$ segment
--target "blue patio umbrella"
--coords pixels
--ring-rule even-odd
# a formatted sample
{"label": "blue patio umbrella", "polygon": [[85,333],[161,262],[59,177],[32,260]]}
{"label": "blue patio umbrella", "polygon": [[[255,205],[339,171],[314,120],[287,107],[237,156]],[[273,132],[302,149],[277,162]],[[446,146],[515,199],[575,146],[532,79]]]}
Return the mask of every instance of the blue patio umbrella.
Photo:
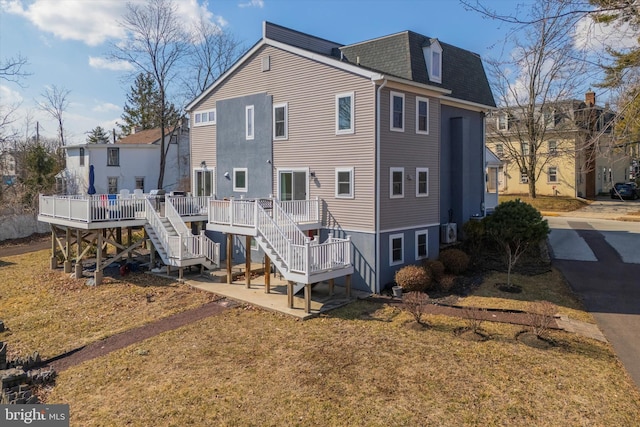
{"label": "blue patio umbrella", "polygon": [[90,165],[89,174],[89,186],[87,191],[89,195],[92,195],[96,193],[96,190],[94,186],[95,178],[94,165]]}

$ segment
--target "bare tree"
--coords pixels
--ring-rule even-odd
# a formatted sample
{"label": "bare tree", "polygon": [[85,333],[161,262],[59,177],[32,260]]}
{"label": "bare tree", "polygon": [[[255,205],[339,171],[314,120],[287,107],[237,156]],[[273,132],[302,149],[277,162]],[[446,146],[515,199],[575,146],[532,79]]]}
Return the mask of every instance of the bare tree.
{"label": "bare tree", "polygon": [[22,86],[22,79],[30,75],[30,73],[26,72],[25,68],[28,64],[27,58],[22,56],[20,53],[17,56],[6,58],[0,62],[0,79],[15,83]]}
{"label": "bare tree", "polygon": [[56,121],[57,127],[58,144],[54,151],[56,153],[58,168],[64,168],[65,158],[63,148],[66,144],[65,139],[64,115],[69,105],[68,94],[69,96],[71,90],[53,85],[51,87],[47,87],[44,92],[40,93],[43,100],[39,103],[39,107]]}
{"label": "bare tree", "polygon": [[159,115],[161,130],[161,144],[160,169],[157,187],[162,189],[163,185],[167,152],[170,145],[164,142],[167,129],[178,125],[170,121],[169,94],[173,83],[181,68],[181,62],[187,52],[189,38],[176,12],[176,6],[173,0],[147,0],[145,4],[133,3],[128,3],[126,13],[120,22],[127,34],[127,38],[120,43],[112,45],[111,58],[127,61],[136,67],[135,75],[141,72],[152,76],[158,86],[160,109]]}
{"label": "bare tree", "polygon": [[[586,64],[574,47],[571,35],[567,30],[569,18],[562,14],[562,5],[554,0],[543,0],[531,6],[530,15],[532,23],[511,34],[509,40],[515,47],[503,60],[490,60],[488,70],[493,90],[502,116],[492,123],[493,142],[500,142],[504,148],[504,159],[514,164],[523,176],[527,176],[529,197],[536,198],[536,184],[550,158],[546,143],[551,133],[556,134],[558,142],[563,140],[561,133],[575,130],[572,113],[567,118],[563,107],[583,81]],[[556,154],[569,151],[573,155],[573,147],[556,147]]]}
{"label": "bare tree", "polygon": [[232,34],[223,31],[220,27],[201,17],[198,23],[192,30],[192,46],[188,63],[190,72],[184,82],[187,94],[193,99],[199,95],[232,65],[241,53],[241,44]]}

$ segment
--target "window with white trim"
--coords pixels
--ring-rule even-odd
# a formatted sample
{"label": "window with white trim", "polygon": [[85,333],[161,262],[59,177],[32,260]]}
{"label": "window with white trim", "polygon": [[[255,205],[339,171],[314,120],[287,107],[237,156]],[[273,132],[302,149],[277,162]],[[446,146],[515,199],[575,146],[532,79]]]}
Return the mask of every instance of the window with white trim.
{"label": "window with white trim", "polygon": [[216,115],[216,109],[215,108],[206,110],[198,111],[194,112],[194,127],[210,125],[215,125],[217,116]]}
{"label": "window with white trim", "polygon": [[118,192],[118,177],[109,177],[108,176],[107,181],[108,194],[117,194]]}
{"label": "window with white trim", "polygon": [[430,39],[430,43],[428,47],[423,48],[424,58],[426,63],[429,80],[438,83],[442,83],[442,48],[440,44],[437,39]]}
{"label": "window with white trim", "polygon": [[389,265],[396,265],[404,263],[404,234],[394,234],[389,236]]}
{"label": "window with white trim", "polygon": [[558,181],[557,171],[557,167],[549,167],[548,170],[548,182],[551,183],[557,183]]}
{"label": "window with white trim", "polygon": [[79,166],[85,166],[85,149],[81,147],[79,150]]}
{"label": "window with white trim", "polygon": [[429,121],[428,117],[429,113],[429,99],[421,97],[416,97],[416,134],[429,134]]}
{"label": "window with white trim", "polygon": [[496,144],[496,155],[500,158],[502,158],[504,155],[504,148],[503,144]]}
{"label": "window with white trim", "polygon": [[140,189],[144,191],[144,182],[145,178],[143,177],[135,177],[135,189]]}
{"label": "window with white trim", "polygon": [[555,140],[552,140],[548,141],[548,151],[550,156],[556,156],[557,154],[557,143]]}
{"label": "window with white trim", "polygon": [[390,168],[390,198],[404,198],[404,168]]}
{"label": "window with white trim", "polygon": [[288,137],[288,103],[281,103],[279,104],[273,104],[273,140],[286,140]]}
{"label": "window with white trim", "polygon": [[108,148],[107,151],[107,166],[119,166],[119,148]]}
{"label": "window with white trim", "polygon": [[521,145],[521,152],[523,156],[527,156],[530,154],[529,151],[529,143],[527,142],[522,142]]}
{"label": "window with white trim", "polygon": [[354,92],[350,92],[348,93],[343,93],[335,95],[335,110],[336,130],[336,134],[350,134],[354,133]]}
{"label": "window with white trim", "polygon": [[354,198],[354,188],[353,184],[354,180],[354,167],[348,168],[335,168],[335,182],[336,180],[335,197],[338,198]]}
{"label": "window with white trim", "polygon": [[415,232],[415,248],[416,260],[419,260],[428,258],[428,230],[421,230]]}
{"label": "window with white trim", "polygon": [[498,115],[497,122],[497,127],[499,131],[504,131],[508,130],[508,117],[507,113],[501,113]]}
{"label": "window with white trim", "polygon": [[248,168],[233,168],[233,191],[242,192],[247,192],[248,186]]}
{"label": "window with white trim", "polygon": [[252,105],[248,105],[250,106],[246,106],[246,139],[249,140],[253,140],[254,138],[254,106]]}
{"label": "window with white trim", "polygon": [[520,183],[523,184],[528,184],[529,180],[529,178],[527,172],[521,172],[520,177]]}
{"label": "window with white trim", "polygon": [[416,168],[416,197],[425,197],[429,195],[428,187],[429,187],[429,168]]}
{"label": "window with white trim", "polygon": [[394,92],[390,92],[390,130],[403,132],[404,129],[405,97],[403,93]]}

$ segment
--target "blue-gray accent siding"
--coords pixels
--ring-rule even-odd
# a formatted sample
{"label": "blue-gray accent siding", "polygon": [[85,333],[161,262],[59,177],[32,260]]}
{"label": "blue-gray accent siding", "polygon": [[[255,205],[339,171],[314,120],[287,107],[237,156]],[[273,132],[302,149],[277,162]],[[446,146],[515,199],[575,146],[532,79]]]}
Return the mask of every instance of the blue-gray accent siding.
{"label": "blue-gray accent siding", "polygon": [[[375,235],[371,233],[366,233],[328,229],[320,229],[320,241],[324,242],[330,235],[335,237],[342,238],[350,237],[353,246],[352,259],[355,271],[352,275],[351,285],[355,289],[372,292],[375,292]],[[346,279],[342,277],[335,280],[337,284],[344,285]]]}
{"label": "blue-gray accent siding", "polygon": [[[272,96],[263,93],[236,98],[216,101],[217,122],[216,143],[217,152],[216,177],[216,194],[218,198],[231,197],[257,198],[262,197],[268,197],[273,188],[272,163],[273,159],[272,140]],[[247,168],[248,192],[233,192],[233,168]],[[254,140],[246,140],[246,106],[254,105]],[[229,177],[224,177],[227,172]]]}
{"label": "blue-gray accent siding", "polygon": [[441,154],[440,199],[440,223],[456,222],[459,228],[474,215],[481,214],[484,193],[483,136],[483,113],[475,112],[444,105],[441,106]]}
{"label": "blue-gray accent siding", "polygon": [[[437,259],[439,254],[439,225],[425,228],[415,228],[399,231],[385,233],[381,233],[380,250],[380,286],[383,290],[387,284],[393,282],[396,271],[406,265],[418,265],[422,263],[422,260],[416,260],[416,248],[415,235],[416,231],[421,231],[428,230],[428,259]],[[403,243],[404,253],[404,263],[396,265],[390,265],[390,243],[389,241],[390,235],[402,234],[404,237]]]}

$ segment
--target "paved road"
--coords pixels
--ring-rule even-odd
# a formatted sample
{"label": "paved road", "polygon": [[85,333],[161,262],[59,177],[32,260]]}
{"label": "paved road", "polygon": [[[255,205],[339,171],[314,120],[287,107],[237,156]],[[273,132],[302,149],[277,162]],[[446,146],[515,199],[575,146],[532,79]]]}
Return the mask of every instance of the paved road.
{"label": "paved road", "polygon": [[587,215],[582,217],[547,217],[551,230],[549,238],[554,264],[563,274],[575,292],[582,297],[587,309],[593,314],[600,328],[611,344],[633,380],[640,388],[640,223],[591,218]]}

